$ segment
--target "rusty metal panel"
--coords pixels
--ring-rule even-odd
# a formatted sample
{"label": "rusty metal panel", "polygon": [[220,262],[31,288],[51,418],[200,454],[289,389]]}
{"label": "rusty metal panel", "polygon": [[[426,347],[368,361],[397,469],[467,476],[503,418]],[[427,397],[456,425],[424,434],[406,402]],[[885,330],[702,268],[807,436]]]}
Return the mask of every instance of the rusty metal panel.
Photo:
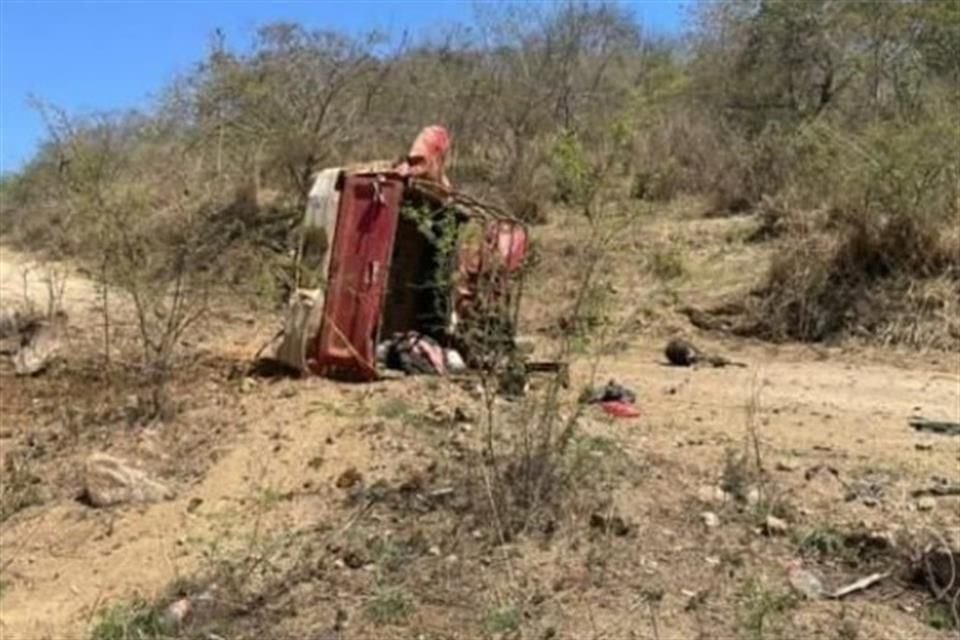
{"label": "rusty metal panel", "polygon": [[368,381],[377,378],[375,348],[404,184],[398,179],[381,175],[350,175],[344,181],[332,247],[322,326],[315,346],[313,368],[316,373],[330,377],[360,381]]}

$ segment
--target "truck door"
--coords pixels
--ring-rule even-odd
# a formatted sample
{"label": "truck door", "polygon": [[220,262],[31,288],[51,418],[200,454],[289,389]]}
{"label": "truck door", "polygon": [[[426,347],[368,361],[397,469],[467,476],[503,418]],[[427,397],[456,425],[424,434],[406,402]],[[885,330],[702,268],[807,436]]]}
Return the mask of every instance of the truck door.
{"label": "truck door", "polygon": [[377,378],[375,348],[398,218],[403,185],[400,180],[379,175],[352,175],[344,179],[336,229],[330,251],[330,262],[322,325],[316,344],[312,368],[320,375],[354,381],[369,381]]}

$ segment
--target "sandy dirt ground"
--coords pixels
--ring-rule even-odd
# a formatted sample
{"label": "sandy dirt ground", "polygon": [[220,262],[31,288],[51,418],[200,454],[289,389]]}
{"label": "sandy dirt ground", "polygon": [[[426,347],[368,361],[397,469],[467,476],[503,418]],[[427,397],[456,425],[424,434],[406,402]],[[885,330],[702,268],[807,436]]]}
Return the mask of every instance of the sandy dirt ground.
{"label": "sandy dirt ground", "polygon": [[[177,492],[174,500],[143,506],[94,511],[62,492],[0,524],[3,590],[0,601],[0,636],[6,640],[83,638],[99,610],[109,603],[138,596],[151,597],[204,564],[214,542],[244,533],[285,530],[323,519],[336,499],[335,479],[350,466],[369,476],[387,472],[407,460],[427,460],[430,453],[364,435],[350,407],[374,407],[389,398],[422,392],[417,381],[393,381],[360,388],[319,380],[235,383],[221,377],[205,383],[215,404],[190,408],[177,420],[195,430],[225,423],[209,434],[202,474],[163,476]],[[693,500],[700,486],[714,482],[725,450],[742,446],[748,425],[755,425],[768,466],[781,465],[784,486],[812,513],[831,514],[846,521],[924,522],[935,528],[960,532],[960,501],[943,498],[935,511],[920,514],[909,492],[938,476],[960,482],[960,438],[917,433],[907,425],[911,415],[960,421],[960,361],[941,357],[933,364],[922,357],[790,346],[778,347],[744,341],[704,338],[704,345],[749,365],[745,368],[678,369],[664,366],[659,335],[633,339],[623,351],[599,364],[598,382],[613,378],[636,389],[641,418],[630,421],[592,420],[589,431],[615,439],[627,454],[641,459],[654,454],[677,473],[668,480],[674,489],[663,500]],[[849,480],[886,473],[888,489],[878,505],[845,502],[835,491],[804,482],[803,471],[827,461]],[[45,289],[42,271],[21,254],[0,248],[0,295],[5,304],[23,300],[25,268],[28,294],[42,302]],[[127,434],[122,452],[157,470],[171,464],[159,426]],[[96,288],[79,274],[71,273],[65,281],[64,306],[76,324],[95,323]],[[615,499],[624,513],[640,523],[655,513],[658,497],[621,489]],[[252,352],[253,338],[219,336],[210,340],[208,350],[233,359]],[[3,411],[1,448],[8,449],[28,438],[34,426]],[[923,626],[906,627],[904,637],[925,637]],[[0,382],[9,391],[25,383],[6,375]],[[78,465],[79,454],[63,464]]]}
{"label": "sandy dirt ground", "polygon": [[94,310],[97,303],[96,288],[92,282],[67,265],[40,260],[0,244],[0,302],[6,307],[22,308],[29,301],[43,309],[47,304],[51,287],[57,290],[62,289],[62,304],[65,309],[81,316]]}

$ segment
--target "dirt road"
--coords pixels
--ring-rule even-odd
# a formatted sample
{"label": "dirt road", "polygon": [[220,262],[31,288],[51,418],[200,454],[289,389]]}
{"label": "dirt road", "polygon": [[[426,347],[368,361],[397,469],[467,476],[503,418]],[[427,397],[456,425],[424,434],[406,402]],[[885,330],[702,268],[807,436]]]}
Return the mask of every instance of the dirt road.
{"label": "dirt road", "polygon": [[[209,463],[200,477],[165,478],[176,488],[176,499],[156,505],[96,511],[64,495],[24,510],[0,525],[3,550],[0,632],[5,640],[83,637],[99,610],[112,603],[136,596],[152,597],[163,591],[173,579],[201,569],[214,544],[238,538],[240,532],[292,529],[316,522],[336,501],[335,478],[351,465],[367,475],[395,468],[404,457],[378,446],[361,428],[367,416],[342,411],[344,406],[364,406],[372,398],[419,395],[423,390],[415,379],[356,388],[317,380],[253,385],[240,391],[218,380],[206,383],[216,388],[216,406],[198,407],[183,414],[177,423],[210,432]],[[710,346],[750,365],[744,369],[680,369],[663,366],[660,340],[646,336],[600,366],[600,379],[613,378],[636,389],[642,416],[638,421],[591,421],[592,433],[615,439],[630,456],[656,454],[681,470],[670,483],[682,500],[695,495],[697,485],[716,480],[725,449],[741,446],[749,425],[754,425],[769,464],[784,463],[786,487],[803,496],[805,507],[845,518],[895,518],[917,511],[907,492],[938,476],[960,481],[960,439],[915,433],[906,422],[914,414],[960,421],[960,364],[944,360],[930,367],[917,357],[898,367],[887,354],[873,362],[841,352],[720,341]],[[805,488],[801,471],[827,459],[847,478],[886,472],[889,492],[878,509]],[[31,264],[24,256],[3,248],[0,252],[0,290],[5,298],[22,297],[23,270]],[[169,460],[153,427],[131,435],[127,453],[159,464]],[[69,311],[86,314],[95,300],[93,284],[72,273],[66,280],[64,303]],[[633,492],[617,497],[624,514],[639,521],[650,516],[650,504],[669,498]],[[3,415],[3,446],[20,445],[38,427],[23,416]],[[918,516],[936,527],[960,528],[956,501],[943,500],[941,509]],[[35,269],[26,271],[28,295],[41,296],[44,276]],[[0,382],[4,387],[26,383],[7,377]],[[326,462],[315,472],[313,461],[322,456]],[[233,428],[223,432],[211,425],[227,423]],[[224,335],[224,350],[233,343]]]}

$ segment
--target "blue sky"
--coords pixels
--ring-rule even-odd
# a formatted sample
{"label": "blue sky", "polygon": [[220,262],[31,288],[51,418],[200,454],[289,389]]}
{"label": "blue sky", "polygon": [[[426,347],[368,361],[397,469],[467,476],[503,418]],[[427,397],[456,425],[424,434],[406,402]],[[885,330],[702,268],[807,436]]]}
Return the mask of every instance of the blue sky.
{"label": "blue sky", "polygon": [[[26,102],[30,94],[74,112],[118,109],[148,105],[151,95],[204,56],[211,32],[218,27],[226,34],[228,46],[241,46],[249,42],[257,25],[279,20],[294,21],[316,28],[332,28],[358,32],[375,28],[394,32],[408,29],[413,35],[435,25],[456,21],[469,22],[474,7],[471,1],[438,0],[397,2],[392,0],[340,2],[329,1],[201,0],[0,0],[0,174],[16,170],[28,159],[43,136],[43,123]],[[666,33],[680,31],[688,2],[673,0],[637,0],[626,3],[649,30]]]}

